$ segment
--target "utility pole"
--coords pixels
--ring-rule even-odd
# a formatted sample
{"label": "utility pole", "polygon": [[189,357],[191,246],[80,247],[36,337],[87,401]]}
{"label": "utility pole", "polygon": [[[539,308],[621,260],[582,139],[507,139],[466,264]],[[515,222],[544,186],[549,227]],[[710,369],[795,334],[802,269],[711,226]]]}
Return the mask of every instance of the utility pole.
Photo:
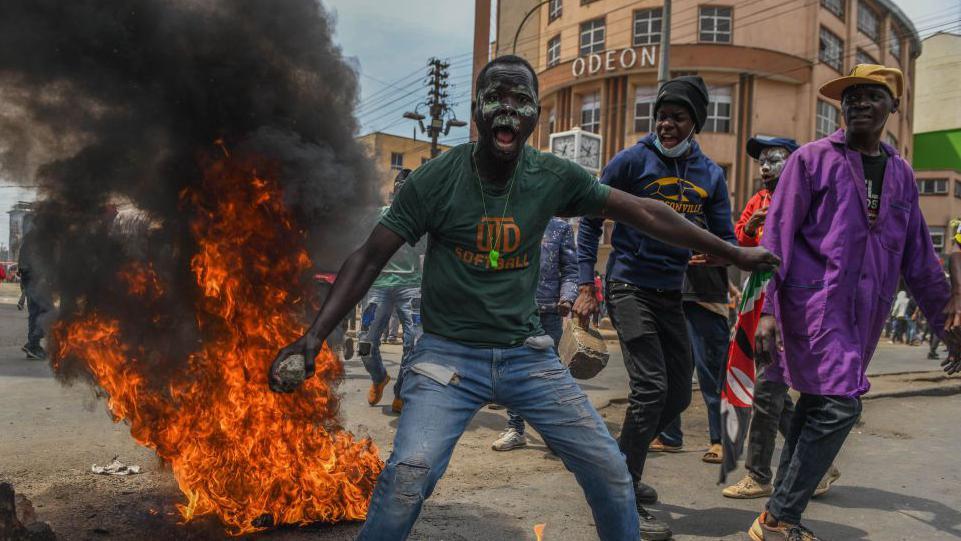
{"label": "utility pole", "polygon": [[444,119],[448,112],[452,112],[451,104],[446,100],[449,96],[446,90],[449,86],[447,82],[449,75],[448,69],[450,65],[436,58],[431,58],[428,63],[429,91],[427,101],[420,105],[426,105],[429,111],[430,117],[429,125],[425,126],[423,122],[426,117],[416,111],[404,113],[403,117],[417,121],[422,132],[427,134],[431,140],[431,158],[436,157],[440,152],[438,145],[438,139],[441,134],[447,135],[451,127],[463,127],[467,124],[454,118],[448,119],[445,125]]}
{"label": "utility pole", "polygon": [[665,83],[670,79],[670,50],[671,28],[671,22],[672,0],[664,0],[662,16],[662,25],[660,49],[658,84],[659,87]]}

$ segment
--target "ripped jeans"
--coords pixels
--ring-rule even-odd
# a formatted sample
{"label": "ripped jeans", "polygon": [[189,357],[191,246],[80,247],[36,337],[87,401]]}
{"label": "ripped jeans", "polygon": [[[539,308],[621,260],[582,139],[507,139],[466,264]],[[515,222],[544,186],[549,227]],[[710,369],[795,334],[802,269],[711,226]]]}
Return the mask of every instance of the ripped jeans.
{"label": "ripped jeans", "polygon": [[558,358],[553,348],[539,349],[526,345],[507,348],[473,347],[425,333],[414,348],[401,392],[405,404],[394,440],[393,451],[377,481],[365,524],[357,541],[395,541],[407,538],[426,500],[445,471],[456,443],[477,411],[489,402],[501,404],[517,412],[536,429],[577,479],[591,508],[599,538],[603,541],[637,540],[640,535],[632,481],[622,454],[599,415]]}

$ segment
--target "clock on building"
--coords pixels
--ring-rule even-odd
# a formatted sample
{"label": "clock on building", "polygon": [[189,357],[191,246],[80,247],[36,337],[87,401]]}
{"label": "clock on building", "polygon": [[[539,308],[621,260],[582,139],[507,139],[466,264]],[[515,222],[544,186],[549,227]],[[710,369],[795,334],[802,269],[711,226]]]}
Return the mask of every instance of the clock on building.
{"label": "clock on building", "polygon": [[601,167],[601,150],[602,136],[576,128],[569,131],[551,134],[549,141],[551,152],[556,155],[575,162],[594,174],[599,174]]}

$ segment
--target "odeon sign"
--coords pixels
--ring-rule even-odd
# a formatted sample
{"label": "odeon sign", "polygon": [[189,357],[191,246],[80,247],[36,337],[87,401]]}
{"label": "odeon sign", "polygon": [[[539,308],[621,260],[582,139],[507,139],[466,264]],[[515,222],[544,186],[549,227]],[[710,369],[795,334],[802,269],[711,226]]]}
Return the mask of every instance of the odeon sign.
{"label": "odeon sign", "polygon": [[620,50],[609,50],[602,53],[595,53],[578,58],[571,63],[572,77],[577,78],[587,75],[595,75],[602,71],[607,72],[614,71],[618,69],[628,70],[638,67],[654,67],[657,62],[657,46],[652,45],[638,48],[628,48]]}

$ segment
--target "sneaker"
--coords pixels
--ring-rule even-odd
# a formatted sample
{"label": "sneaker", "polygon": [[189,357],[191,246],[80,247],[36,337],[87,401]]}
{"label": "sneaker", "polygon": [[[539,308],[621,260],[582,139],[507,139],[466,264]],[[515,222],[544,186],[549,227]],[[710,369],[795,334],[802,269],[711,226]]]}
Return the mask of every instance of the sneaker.
{"label": "sneaker", "polygon": [[683,445],[670,445],[662,441],[659,436],[654,438],[651,442],[649,446],[649,452],[656,452],[677,453],[683,451]]}
{"label": "sneaker", "polygon": [[658,500],[658,494],[654,488],[640,481],[634,481],[634,489],[636,502],[640,504],[647,505],[656,504]]}
{"label": "sneaker", "polygon": [[29,344],[25,344],[21,349],[26,355],[27,359],[37,360],[41,360],[46,357],[46,353],[40,345],[32,346]]}
{"label": "sneaker", "polygon": [[642,506],[638,503],[637,510],[640,522],[640,526],[641,540],[648,541],[666,541],[671,539],[673,534],[669,526],[665,522],[658,519],[652,515]]}
{"label": "sneaker", "polygon": [[927,356],[927,359],[932,360],[939,360],[939,354],[935,352],[929,352]]}
{"label": "sneaker", "polygon": [[505,432],[501,433],[499,437],[492,445],[492,449],[496,451],[509,451],[518,448],[525,447],[527,443],[526,437],[520,432],[513,428],[508,428]]}
{"label": "sneaker", "polygon": [[391,410],[393,413],[400,414],[402,411],[404,403],[402,399],[398,397],[395,397],[392,402],[391,406]]}
{"label": "sneaker", "polygon": [[799,524],[793,525],[781,522],[776,526],[769,526],[766,524],[767,512],[763,512],[755,521],[748,533],[752,541],[822,541],[815,534],[805,527]]}
{"label": "sneaker", "polygon": [[382,397],[384,390],[391,379],[388,374],[381,383],[372,383],[369,389],[367,398],[369,405],[373,406],[379,403]]}
{"label": "sneaker", "polygon": [[770,496],[773,492],[773,486],[770,484],[761,484],[748,474],[739,482],[724,489],[721,494],[725,497],[735,499],[755,499]]}
{"label": "sneaker", "polygon": [[814,492],[812,497],[817,497],[827,493],[832,485],[840,478],[841,474],[838,468],[833,463],[829,470],[820,481]]}

